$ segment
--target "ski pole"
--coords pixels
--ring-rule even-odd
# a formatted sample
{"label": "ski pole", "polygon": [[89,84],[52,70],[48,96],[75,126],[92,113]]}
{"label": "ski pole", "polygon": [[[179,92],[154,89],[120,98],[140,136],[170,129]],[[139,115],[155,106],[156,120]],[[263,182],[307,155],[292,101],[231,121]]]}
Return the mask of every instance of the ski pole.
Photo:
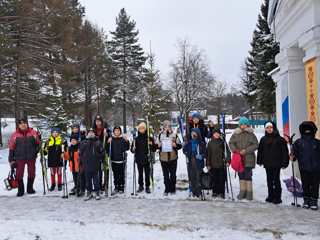
{"label": "ski pole", "polygon": [[226,177],[229,177],[230,190],[231,192],[232,201],[234,201],[233,186],[232,188],[231,176],[229,167],[227,165],[227,170],[228,176]]}
{"label": "ski pole", "polygon": [[109,185],[110,183],[109,192],[110,193],[109,196],[110,196],[114,195],[112,193],[112,186],[113,188],[112,181],[112,161],[111,157],[112,151],[112,138],[111,136],[111,140],[109,144]]}

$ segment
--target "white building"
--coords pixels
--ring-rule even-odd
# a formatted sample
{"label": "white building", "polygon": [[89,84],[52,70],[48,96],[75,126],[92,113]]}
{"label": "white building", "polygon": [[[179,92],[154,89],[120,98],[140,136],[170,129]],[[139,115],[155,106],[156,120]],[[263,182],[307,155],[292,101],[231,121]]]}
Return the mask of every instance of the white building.
{"label": "white building", "polygon": [[305,120],[313,120],[319,127],[319,105],[320,69],[320,0],[270,0],[269,23],[275,36],[277,41],[280,42],[280,52],[276,57],[276,61],[280,66],[269,74],[271,74],[276,84],[277,118],[278,126],[281,132],[288,134],[298,133],[298,127],[301,122]]}

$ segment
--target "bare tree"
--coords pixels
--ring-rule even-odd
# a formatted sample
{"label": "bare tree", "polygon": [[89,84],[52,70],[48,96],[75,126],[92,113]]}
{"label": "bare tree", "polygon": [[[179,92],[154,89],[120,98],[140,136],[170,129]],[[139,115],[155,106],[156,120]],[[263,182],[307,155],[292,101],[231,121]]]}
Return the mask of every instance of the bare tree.
{"label": "bare tree", "polygon": [[208,91],[215,82],[215,79],[211,73],[210,73],[208,65],[203,51],[199,50],[196,46],[191,45],[187,39],[178,42],[178,55],[176,61],[171,65],[172,69],[171,74],[172,82],[172,86],[174,90],[175,102],[182,116],[187,117],[190,111],[198,108],[202,107],[207,99]]}

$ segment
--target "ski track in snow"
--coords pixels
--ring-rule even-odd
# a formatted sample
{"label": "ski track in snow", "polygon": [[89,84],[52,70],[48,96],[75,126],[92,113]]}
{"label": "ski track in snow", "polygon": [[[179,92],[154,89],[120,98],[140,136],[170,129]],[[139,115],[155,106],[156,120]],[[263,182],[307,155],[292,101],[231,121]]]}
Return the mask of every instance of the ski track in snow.
{"label": "ski track in snow", "polygon": [[[279,206],[263,203],[267,192],[264,168],[257,167],[254,171],[254,200],[252,203],[227,200],[213,200],[207,195],[208,201],[198,201],[188,200],[188,191],[178,191],[175,196],[163,197],[163,179],[160,163],[156,163],[154,169],[155,187],[153,193],[149,195],[144,193],[131,197],[133,156],[129,153],[127,174],[128,183],[126,194],[108,198],[103,198],[99,201],[93,200],[85,203],[82,199],[71,196],[66,200],[61,198],[61,192],[56,192],[43,196],[42,181],[39,160],[37,167],[37,176],[35,184],[37,195],[20,198],[15,198],[16,190],[7,192],[2,184],[9,171],[7,163],[8,150],[0,150],[0,179],[1,183],[0,192],[0,239],[12,240],[17,239],[37,240],[42,239],[63,239],[67,240],[78,239],[117,239],[150,239],[154,240],[163,239],[250,239],[264,239],[301,240],[320,239],[320,213],[302,209],[297,209],[291,206],[292,197],[283,186],[283,204]],[[177,175],[179,179],[187,179],[185,157],[180,153]],[[235,172],[231,171],[234,195],[239,191],[238,180],[233,177]],[[69,183],[68,188],[72,188],[71,174],[68,173]],[[284,171],[282,177],[288,176],[288,171]]]}

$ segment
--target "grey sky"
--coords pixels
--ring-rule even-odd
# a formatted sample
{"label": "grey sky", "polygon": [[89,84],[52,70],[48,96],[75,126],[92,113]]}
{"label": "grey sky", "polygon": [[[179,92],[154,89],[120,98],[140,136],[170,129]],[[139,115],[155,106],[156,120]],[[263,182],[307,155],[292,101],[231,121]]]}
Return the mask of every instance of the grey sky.
{"label": "grey sky", "polygon": [[220,79],[231,83],[235,83],[239,81],[240,66],[246,56],[250,46],[251,37],[256,24],[261,2],[260,0],[152,0],[82,0],[80,1],[86,8],[86,12],[87,18],[104,29],[108,34],[110,30],[115,30],[115,18],[118,14],[121,8],[125,7],[128,13],[137,23],[137,27],[140,32],[140,41],[145,50],[149,49],[149,42],[152,41],[152,48],[156,55],[158,68],[161,70],[162,78],[167,79],[170,68],[169,65],[175,58],[176,54],[176,44],[177,40],[186,37],[194,44],[205,51],[212,71]]}

